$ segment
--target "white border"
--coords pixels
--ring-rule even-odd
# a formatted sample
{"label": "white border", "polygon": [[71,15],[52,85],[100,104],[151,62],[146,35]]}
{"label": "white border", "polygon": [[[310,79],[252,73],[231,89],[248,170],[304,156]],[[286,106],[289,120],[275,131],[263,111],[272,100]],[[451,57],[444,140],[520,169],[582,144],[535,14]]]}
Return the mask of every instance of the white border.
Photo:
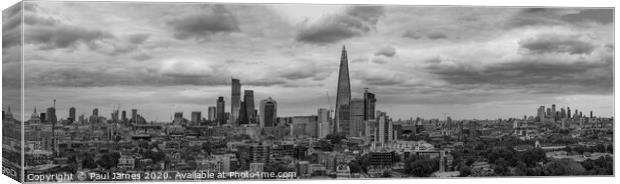
{"label": "white border", "polygon": [[[296,0],[295,3],[330,4],[388,4],[411,5],[459,5],[482,6],[550,6],[573,7],[616,7],[618,3],[610,0],[584,0],[580,1],[570,0],[500,0],[469,0],[465,1],[453,0],[350,0],[341,0],[337,1],[321,0]],[[394,183],[440,183],[444,184],[461,183],[491,184],[500,183],[504,183],[508,184],[515,183],[521,184],[525,183],[529,184],[538,183],[560,183],[564,184],[583,183],[618,183],[618,160],[616,156],[615,165],[615,177],[555,177],[533,178],[498,178],[436,179],[388,179],[366,180],[295,180],[294,184],[308,184],[312,183],[333,184],[374,183],[383,183],[387,182]],[[240,3],[291,3],[291,1],[281,0],[180,0],[144,0],[140,1],[132,0],[127,0],[134,2],[217,2]],[[233,181],[225,183],[251,183],[255,184],[290,183],[290,181]],[[0,8],[4,10],[10,6],[16,4],[19,0],[0,0]],[[618,77],[616,74],[619,66],[614,64],[614,92],[618,90]],[[0,178],[0,183],[18,183],[3,174]],[[615,140],[619,139],[618,132],[618,126],[615,126]],[[180,182],[156,182],[161,184],[174,183],[182,183]],[[614,37],[614,43],[618,43],[618,38]],[[618,99],[614,97],[614,104],[617,104]],[[617,107],[614,114],[620,114]],[[618,20],[618,15],[615,14],[614,20]],[[123,1],[121,0],[105,0],[108,1]],[[81,0],[84,1],[97,1],[95,0]],[[616,140],[614,148],[618,145]],[[617,22],[614,29],[617,30]],[[615,148],[615,153],[618,153]]]}

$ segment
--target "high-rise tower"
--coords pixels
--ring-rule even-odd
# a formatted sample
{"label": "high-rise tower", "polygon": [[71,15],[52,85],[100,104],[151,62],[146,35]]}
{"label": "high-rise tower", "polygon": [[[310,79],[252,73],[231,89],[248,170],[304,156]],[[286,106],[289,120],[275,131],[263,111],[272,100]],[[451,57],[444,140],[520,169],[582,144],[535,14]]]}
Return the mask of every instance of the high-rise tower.
{"label": "high-rise tower", "polygon": [[239,118],[239,115],[241,103],[241,84],[239,79],[232,78],[231,91],[231,115],[230,119],[233,125],[236,124]]}
{"label": "high-rise tower", "polygon": [[253,90],[244,90],[244,98],[243,102],[245,110],[245,114],[244,115],[246,122],[243,122],[248,124],[257,123],[256,118],[256,112],[254,100],[254,95]]}
{"label": "high-rise tower", "polygon": [[219,124],[220,126],[226,124],[227,120],[225,116],[225,103],[224,98],[223,96],[219,96],[216,102],[216,120]]}
{"label": "high-rise tower", "polygon": [[269,98],[262,100],[260,103],[259,109],[260,127],[264,128],[265,127],[271,127],[275,126],[275,124],[277,116],[277,102],[270,97]]}
{"label": "high-rise tower", "polygon": [[339,72],[336,101],[335,120],[335,126],[336,126],[334,130],[338,132],[348,136],[350,127],[350,106],[351,94],[348,64],[347,54],[345,46],[343,45],[342,49]]}

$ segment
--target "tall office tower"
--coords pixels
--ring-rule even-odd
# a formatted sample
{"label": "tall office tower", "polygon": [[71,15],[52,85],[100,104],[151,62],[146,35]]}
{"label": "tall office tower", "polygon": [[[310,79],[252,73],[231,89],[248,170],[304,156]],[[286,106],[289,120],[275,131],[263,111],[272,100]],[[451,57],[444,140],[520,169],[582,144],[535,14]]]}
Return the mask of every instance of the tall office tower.
{"label": "tall office tower", "polygon": [[265,99],[260,102],[260,107],[259,105],[260,113],[259,117],[260,119],[260,127],[271,127],[275,126],[277,115],[277,102],[270,97],[266,99]]}
{"label": "tall office tower", "polygon": [[382,145],[388,142],[393,140],[393,123],[386,114],[385,112],[378,112],[377,115],[378,129],[378,133],[376,134],[378,137],[378,142],[382,144]]}
{"label": "tall office tower", "polygon": [[365,126],[364,122],[365,116],[365,100],[360,98],[355,98],[350,101],[350,115],[349,136],[352,137],[359,137],[363,135],[364,130]]}
{"label": "tall office tower", "polygon": [[580,118],[583,117],[582,110],[581,112],[580,110],[579,115]]}
{"label": "tall office tower", "polygon": [[98,117],[98,108],[94,108],[96,109],[93,109],[92,114],[93,116]]}
{"label": "tall office tower", "polygon": [[375,94],[373,93],[368,92],[367,88],[366,90],[365,88],[364,97],[364,120],[374,120],[375,118],[375,105],[376,101]]}
{"label": "tall office tower", "polygon": [[121,111],[121,120],[123,123],[127,123],[127,115],[126,111],[122,110],[124,111]]}
{"label": "tall office tower", "polygon": [[337,87],[335,115],[335,131],[343,134],[347,137],[349,132],[350,116],[350,108],[351,94],[348,64],[347,54],[345,46],[343,45],[342,49]]}
{"label": "tall office tower", "polygon": [[539,120],[539,122],[543,122],[545,119],[545,108],[544,106],[540,106],[538,109],[537,114],[537,116]]}
{"label": "tall office tower", "polygon": [[593,118],[593,111],[590,111],[590,118]]}
{"label": "tall office tower", "polygon": [[236,79],[232,78],[231,89],[231,115],[230,119],[233,125],[236,125],[239,117],[239,112],[241,105],[241,84],[239,79]]}
{"label": "tall office tower", "polygon": [[252,123],[256,123],[256,111],[255,107],[253,91],[251,90],[244,90],[244,97],[243,101],[245,109],[245,118],[247,118],[247,122],[248,124]]}
{"label": "tall office tower", "polygon": [[132,109],[131,112],[132,113],[131,116],[131,122],[133,123],[137,123],[138,118],[137,117],[138,113],[137,115],[137,109]]}
{"label": "tall office tower", "polygon": [[551,108],[547,108],[547,113],[546,118],[552,119],[552,113]]}
{"label": "tall office tower", "polygon": [[68,120],[71,124],[72,123],[76,120],[76,109],[75,107],[71,107],[69,110],[69,115]]}
{"label": "tall office tower", "polygon": [[225,104],[224,97],[220,96],[221,97],[218,97],[216,104],[217,104],[216,111],[217,111],[216,116],[217,122],[218,122],[220,126],[226,124],[227,118],[226,120],[225,113]]}
{"label": "tall office tower", "polygon": [[553,121],[557,120],[556,105],[554,104],[552,104],[551,113],[552,113],[551,116]]}
{"label": "tall office tower", "polygon": [[564,108],[561,108],[560,113],[560,118],[566,118],[566,112]]}
{"label": "tall office tower", "polygon": [[333,133],[332,128],[331,122],[330,111],[329,110],[324,108],[320,108],[319,110],[318,108],[318,114],[319,134],[318,133],[319,138],[324,138],[329,134]]}
{"label": "tall office tower", "polygon": [[208,109],[208,120],[211,121],[215,121],[216,119],[216,107],[214,106],[209,106]]}
{"label": "tall office tower", "polygon": [[244,101],[241,101],[241,107],[239,111],[239,116],[237,121],[237,125],[245,124],[249,124],[248,119],[247,112],[245,106],[246,106]]}
{"label": "tall office tower", "polygon": [[191,112],[191,121],[192,123],[198,125],[196,124],[200,124],[202,118],[201,113],[200,111],[193,111],[195,112]]}
{"label": "tall office tower", "polygon": [[571,113],[570,107],[567,107],[567,118],[572,118]]}
{"label": "tall office tower", "polygon": [[47,109],[47,114],[46,112],[47,118],[47,122],[54,124],[58,123],[57,122],[57,119],[55,111],[55,108],[53,107],[51,107]]}

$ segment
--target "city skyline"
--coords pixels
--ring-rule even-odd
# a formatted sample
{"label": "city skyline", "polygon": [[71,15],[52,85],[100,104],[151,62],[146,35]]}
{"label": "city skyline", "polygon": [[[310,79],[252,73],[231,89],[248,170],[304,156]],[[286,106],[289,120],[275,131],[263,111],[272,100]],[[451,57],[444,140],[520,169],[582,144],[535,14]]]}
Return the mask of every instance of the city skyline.
{"label": "city skyline", "polygon": [[[443,119],[444,113],[455,119],[489,119],[534,116],[538,105],[547,104],[594,112],[596,116],[610,117],[613,113],[612,67],[613,62],[612,21],[608,19],[609,9],[578,9],[483,7],[450,7],[309,5],[262,5],[208,4],[202,5],[176,4],[164,9],[155,4],[113,3],[100,6],[95,3],[61,2],[26,3],[25,27],[33,31],[25,35],[24,56],[26,90],[24,107],[26,119],[34,106],[41,110],[49,107],[52,99],[57,99],[57,117],[67,117],[69,107],[77,107],[76,115],[87,114],[96,107],[106,116],[120,103],[124,110],[137,109],[149,120],[166,121],[172,119],[173,113],[200,111],[206,115],[208,106],[214,106],[218,96],[223,96],[227,106],[231,105],[230,77],[241,80],[242,90],[253,90],[255,104],[269,96],[278,102],[278,116],[310,115],[320,108],[334,108],[340,48],[343,44],[347,45],[351,85],[351,98],[361,98],[366,87],[377,97],[376,109],[386,112],[394,119],[414,117]],[[15,62],[15,49],[8,44],[6,60]],[[55,37],[36,30],[56,31],[68,37]],[[91,12],[105,13],[113,10],[119,13],[100,16]],[[469,21],[470,27],[459,25],[460,21]],[[156,20],[149,17],[154,14],[165,16]],[[68,7],[75,11],[63,14]],[[18,66],[7,63],[4,67]],[[319,9],[318,13],[308,12]]]}
{"label": "city skyline", "polygon": [[362,5],[108,2],[53,2],[23,1],[3,10],[3,174],[15,180],[29,182],[63,182],[292,180],[391,179],[507,177],[614,177],[614,70],[614,8]]}

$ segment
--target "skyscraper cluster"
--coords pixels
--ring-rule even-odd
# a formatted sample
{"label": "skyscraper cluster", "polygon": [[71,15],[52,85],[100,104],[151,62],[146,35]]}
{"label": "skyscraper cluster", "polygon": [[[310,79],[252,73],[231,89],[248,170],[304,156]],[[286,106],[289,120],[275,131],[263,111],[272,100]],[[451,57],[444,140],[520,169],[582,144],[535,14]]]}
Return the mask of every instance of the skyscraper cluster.
{"label": "skyscraper cluster", "polygon": [[275,100],[270,97],[260,101],[259,107],[260,112],[256,110],[254,95],[254,91],[246,89],[241,94],[242,87],[240,79],[231,78],[231,93],[230,112],[226,112],[226,103],[223,96],[217,97],[216,106],[212,106],[208,107],[208,112],[207,119],[210,121],[215,121],[219,126],[227,124],[231,126],[249,125],[271,126],[275,126],[277,115],[277,104]]}
{"label": "skyscraper cluster", "polygon": [[[536,120],[540,122],[552,121],[552,122],[564,120],[569,119],[576,119],[584,117],[582,112],[577,109],[576,109],[572,112],[570,107],[563,108],[563,107],[558,110],[555,104],[552,104],[551,107],[545,109],[545,106],[541,106],[537,109],[537,113]],[[590,118],[594,118],[592,110],[590,111]]]}

